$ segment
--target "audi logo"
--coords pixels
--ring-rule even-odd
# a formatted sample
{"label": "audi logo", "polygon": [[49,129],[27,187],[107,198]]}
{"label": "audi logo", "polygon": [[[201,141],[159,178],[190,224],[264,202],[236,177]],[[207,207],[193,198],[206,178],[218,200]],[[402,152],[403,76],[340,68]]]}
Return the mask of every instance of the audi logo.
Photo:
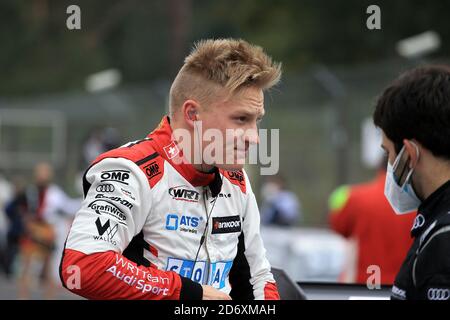
{"label": "audi logo", "polygon": [[429,300],[441,300],[441,301],[445,300],[449,300],[450,296],[450,290],[448,289],[443,289],[431,288],[430,290],[429,288],[427,295]]}
{"label": "audi logo", "polygon": [[96,191],[99,192],[113,192],[115,189],[113,185],[111,184],[102,184],[98,186],[97,185]]}
{"label": "audi logo", "polygon": [[423,215],[422,214],[418,214],[420,215],[417,215],[414,221],[414,226],[413,224],[412,230],[414,230],[414,229],[422,227],[425,223],[425,219]]}

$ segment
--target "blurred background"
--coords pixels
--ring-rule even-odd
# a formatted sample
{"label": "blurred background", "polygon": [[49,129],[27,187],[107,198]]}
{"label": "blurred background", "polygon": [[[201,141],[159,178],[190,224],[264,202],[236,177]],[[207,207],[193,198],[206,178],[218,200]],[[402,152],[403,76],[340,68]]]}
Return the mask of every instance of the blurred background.
{"label": "blurred background", "polygon": [[[431,62],[448,63],[450,50],[450,1],[423,2],[418,0],[378,1],[348,0],[344,1],[192,0],[119,1],[3,0],[0,4],[0,224],[2,260],[5,272],[0,277],[0,299],[73,297],[59,289],[47,295],[39,290],[46,269],[25,262],[22,239],[15,230],[18,205],[5,209],[32,185],[38,186],[36,164],[47,163],[53,173],[46,179],[58,188],[59,200],[52,226],[61,231],[54,239],[62,239],[76,210],[67,210],[81,199],[81,175],[98,153],[145,136],[156,126],[167,109],[169,86],[195,41],[206,38],[241,38],[263,47],[268,54],[284,65],[282,83],[266,96],[266,114],[261,127],[280,129],[280,178],[278,182],[259,175],[256,165],[248,168],[263,215],[270,216],[275,184],[283,185],[284,194],[276,201],[291,211],[291,220],[280,223],[269,217],[264,219],[263,231],[270,260],[280,266],[288,253],[292,258],[284,266],[295,281],[357,281],[347,269],[355,269],[355,237],[330,226],[330,212],[343,207],[349,195],[335,192],[339,187],[362,183],[375,177],[382,163],[377,134],[370,121],[377,95],[401,72],[416,65]],[[66,23],[70,15],[65,10],[75,3],[81,10],[81,29],[68,30]],[[368,7],[374,4],[381,9],[380,29],[367,29]],[[36,275],[36,280],[23,280],[22,274],[27,267],[29,279]],[[46,258],[57,261],[58,253]],[[56,275],[54,286],[59,287]],[[276,213],[286,208],[275,208]]]}

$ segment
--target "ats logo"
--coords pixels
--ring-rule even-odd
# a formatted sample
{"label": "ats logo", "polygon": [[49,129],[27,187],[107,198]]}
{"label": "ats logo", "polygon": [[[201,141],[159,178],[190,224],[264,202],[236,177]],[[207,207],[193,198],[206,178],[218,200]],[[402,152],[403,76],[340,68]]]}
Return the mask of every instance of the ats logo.
{"label": "ats logo", "polygon": [[178,230],[182,232],[187,232],[197,234],[198,230],[197,231],[200,221],[202,220],[201,216],[200,218],[191,216],[182,215],[180,216],[176,214],[168,214],[166,218],[166,224],[165,226],[167,230],[171,230],[175,231]]}

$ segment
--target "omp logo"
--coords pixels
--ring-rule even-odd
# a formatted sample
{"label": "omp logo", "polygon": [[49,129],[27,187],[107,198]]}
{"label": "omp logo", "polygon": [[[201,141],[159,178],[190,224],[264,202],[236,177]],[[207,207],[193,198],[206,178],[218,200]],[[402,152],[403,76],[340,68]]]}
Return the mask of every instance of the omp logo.
{"label": "omp logo", "polygon": [[450,298],[450,289],[432,288],[430,288],[427,293],[427,296],[429,300],[436,300],[440,301],[449,300]]}
{"label": "omp logo", "polygon": [[149,179],[161,174],[161,172],[158,163],[155,161],[154,161],[143,168],[146,174]]}
{"label": "omp logo", "polygon": [[213,218],[213,227],[212,234],[231,233],[236,232],[240,232],[241,230],[241,222],[239,214],[234,216],[216,217]]}
{"label": "omp logo", "polygon": [[199,192],[192,190],[186,189],[186,186],[182,185],[183,186],[178,186],[169,188],[168,192],[172,197],[172,199],[179,200],[181,200],[191,202],[198,202],[199,200]]}
{"label": "omp logo", "polygon": [[197,233],[197,227],[199,226],[199,222],[201,218],[189,216],[184,216],[186,215],[179,216],[175,214],[168,214],[166,218],[166,229],[169,230],[178,230],[184,232]]}
{"label": "omp logo", "polygon": [[115,190],[114,186],[111,184],[101,184],[97,186],[96,191],[99,192],[114,192]]}
{"label": "omp logo", "polygon": [[238,181],[240,185],[241,184],[242,185],[244,181],[244,176],[242,172],[240,171],[229,171],[228,174],[229,178],[232,180]]}
{"label": "omp logo", "polygon": [[105,200],[95,200],[88,205],[88,207],[92,209],[99,215],[108,215],[116,219],[121,224],[126,225],[125,220],[126,222],[126,217],[123,213],[117,206],[110,202]]}
{"label": "omp logo", "polygon": [[130,171],[124,170],[109,170],[107,171],[102,171],[101,174],[101,182],[104,182],[109,181],[121,183],[127,185],[129,184],[125,181],[129,179],[130,175]]}

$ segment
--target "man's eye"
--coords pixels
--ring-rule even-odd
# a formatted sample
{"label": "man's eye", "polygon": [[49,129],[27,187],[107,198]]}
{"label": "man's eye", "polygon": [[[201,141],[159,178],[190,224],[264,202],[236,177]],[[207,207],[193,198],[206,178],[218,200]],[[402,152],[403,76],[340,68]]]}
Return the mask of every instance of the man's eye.
{"label": "man's eye", "polygon": [[243,116],[239,117],[237,117],[236,120],[241,123],[245,123],[247,121],[247,117]]}

